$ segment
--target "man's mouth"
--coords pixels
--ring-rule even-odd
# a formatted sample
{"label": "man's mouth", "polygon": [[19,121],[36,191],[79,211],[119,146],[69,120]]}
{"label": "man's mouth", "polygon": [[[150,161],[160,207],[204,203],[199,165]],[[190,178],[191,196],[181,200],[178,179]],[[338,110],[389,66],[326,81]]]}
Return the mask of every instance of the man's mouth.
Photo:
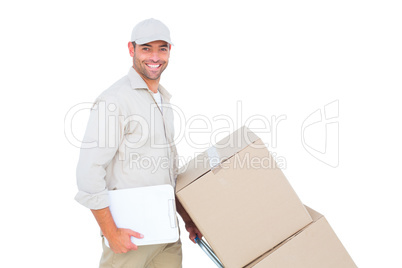
{"label": "man's mouth", "polygon": [[149,68],[153,69],[157,69],[162,65],[160,64],[146,64]]}

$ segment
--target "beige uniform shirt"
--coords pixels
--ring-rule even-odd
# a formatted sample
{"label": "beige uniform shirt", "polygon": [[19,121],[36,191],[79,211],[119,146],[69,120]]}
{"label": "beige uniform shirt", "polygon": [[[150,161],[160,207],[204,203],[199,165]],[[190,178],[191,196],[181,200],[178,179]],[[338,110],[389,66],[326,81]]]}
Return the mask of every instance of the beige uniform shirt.
{"label": "beige uniform shirt", "polygon": [[171,95],[160,84],[159,89],[162,98],[163,114],[153,97],[153,93],[148,89],[146,84],[139,74],[131,67],[127,76],[123,77],[100,95],[96,100],[92,109],[83,141],[77,168],[77,182],[79,191],[75,198],[81,204],[91,209],[100,209],[109,206],[108,190],[167,184],[175,185],[177,174],[177,152],[174,143],[174,135],[173,112],[170,102]]}

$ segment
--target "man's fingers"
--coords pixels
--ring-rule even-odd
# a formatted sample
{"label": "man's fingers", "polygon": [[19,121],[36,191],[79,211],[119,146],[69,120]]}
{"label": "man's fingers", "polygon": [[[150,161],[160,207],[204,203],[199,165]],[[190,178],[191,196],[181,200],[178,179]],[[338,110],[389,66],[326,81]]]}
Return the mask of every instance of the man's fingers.
{"label": "man's fingers", "polygon": [[128,234],[131,236],[141,239],[142,238],[144,238],[144,235],[129,229],[126,230],[128,230]]}
{"label": "man's fingers", "polygon": [[145,237],[143,235],[130,229],[125,229],[130,238],[129,241],[130,244],[129,244],[127,248],[130,250],[137,250],[138,248],[138,246],[131,241],[131,237],[141,238]]}
{"label": "man's fingers", "polygon": [[196,243],[195,240],[195,239],[198,235],[199,240],[200,239],[204,238],[203,237],[202,233],[196,228],[194,229],[192,229],[191,232],[189,232],[190,235],[189,236],[190,240],[194,243]]}
{"label": "man's fingers", "polygon": [[195,236],[190,235],[189,238],[193,243],[196,243],[195,238],[197,237]]}
{"label": "man's fingers", "polygon": [[138,246],[133,243],[131,243],[131,245],[129,249],[132,250],[137,250],[138,248]]}
{"label": "man's fingers", "polygon": [[[196,231],[192,228],[189,230],[189,237],[192,242],[195,243],[195,239],[197,235]],[[199,238],[201,238],[200,236]]]}

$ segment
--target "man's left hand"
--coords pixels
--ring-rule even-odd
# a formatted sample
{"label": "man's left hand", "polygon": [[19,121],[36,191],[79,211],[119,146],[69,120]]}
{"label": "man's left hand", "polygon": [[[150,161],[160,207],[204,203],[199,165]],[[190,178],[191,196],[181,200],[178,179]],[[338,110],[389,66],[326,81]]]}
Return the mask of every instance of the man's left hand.
{"label": "man's left hand", "polygon": [[190,221],[191,222],[187,222],[185,225],[186,230],[189,232],[189,236],[190,240],[194,243],[196,243],[195,240],[196,236],[201,239],[203,236],[202,234],[195,225],[194,222]]}

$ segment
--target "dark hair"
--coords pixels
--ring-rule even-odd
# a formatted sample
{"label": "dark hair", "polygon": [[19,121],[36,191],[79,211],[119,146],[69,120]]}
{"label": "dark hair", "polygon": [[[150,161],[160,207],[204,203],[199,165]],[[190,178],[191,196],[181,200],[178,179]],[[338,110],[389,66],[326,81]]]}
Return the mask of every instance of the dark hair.
{"label": "dark hair", "polygon": [[136,42],[132,42],[132,43],[135,51],[136,43]]}

